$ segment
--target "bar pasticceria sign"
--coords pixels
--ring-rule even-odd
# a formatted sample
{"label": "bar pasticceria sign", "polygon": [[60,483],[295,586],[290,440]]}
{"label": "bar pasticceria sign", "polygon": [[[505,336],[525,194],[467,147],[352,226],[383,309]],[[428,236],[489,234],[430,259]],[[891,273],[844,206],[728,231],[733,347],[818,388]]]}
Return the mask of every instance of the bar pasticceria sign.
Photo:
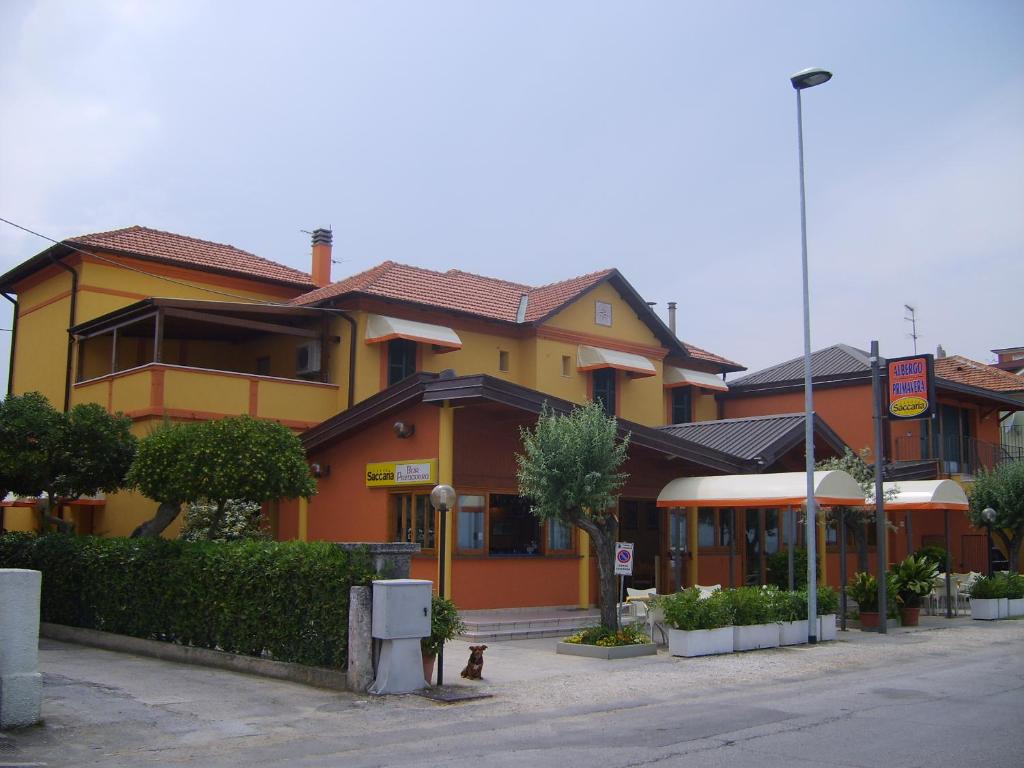
{"label": "bar pasticceria sign", "polygon": [[417,460],[367,463],[365,477],[366,487],[390,487],[412,485],[435,485],[437,480],[437,459],[423,459]]}

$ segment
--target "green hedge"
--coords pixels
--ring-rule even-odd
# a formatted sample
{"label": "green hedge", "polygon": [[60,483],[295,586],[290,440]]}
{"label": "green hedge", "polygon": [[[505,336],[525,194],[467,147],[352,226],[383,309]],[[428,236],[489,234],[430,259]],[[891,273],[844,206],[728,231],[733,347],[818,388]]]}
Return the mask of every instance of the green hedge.
{"label": "green hedge", "polygon": [[343,668],[347,661],[349,587],[370,584],[375,574],[368,554],[348,552],[327,542],[187,542],[178,540],[83,537],[54,534],[39,537],[23,534],[0,535],[0,567],[29,568],[42,571],[42,621],[50,622],[309,665]]}

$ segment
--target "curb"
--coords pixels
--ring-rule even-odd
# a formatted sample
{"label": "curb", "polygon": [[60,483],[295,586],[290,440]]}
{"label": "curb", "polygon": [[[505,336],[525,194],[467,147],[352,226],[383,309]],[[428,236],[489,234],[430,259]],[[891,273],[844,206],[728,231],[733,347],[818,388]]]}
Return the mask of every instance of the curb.
{"label": "curb", "polygon": [[40,637],[94,647],[111,651],[136,654],[168,661],[215,668],[303,684],[315,687],[344,691],[349,690],[345,671],[252,657],[215,650],[127,636],[95,630],[40,622]]}

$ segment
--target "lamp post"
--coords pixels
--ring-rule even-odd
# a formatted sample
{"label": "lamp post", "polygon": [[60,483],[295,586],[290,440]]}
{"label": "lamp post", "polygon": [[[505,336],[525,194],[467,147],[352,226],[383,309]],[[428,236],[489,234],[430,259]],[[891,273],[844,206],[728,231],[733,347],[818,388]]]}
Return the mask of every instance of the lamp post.
{"label": "lamp post", "polygon": [[792,75],[790,81],[796,92],[797,102],[802,260],[803,310],[805,409],[806,503],[807,514],[806,529],[808,604],[809,643],[814,644],[817,640],[816,527],[816,505],[814,490],[813,407],[808,268],[807,247],[801,91],[828,82],[833,74],[821,68],[809,68]]}
{"label": "lamp post", "polygon": [[[440,514],[439,536],[440,542],[438,547],[439,571],[438,596],[442,598],[448,597],[445,593],[446,560],[447,554],[447,516],[449,509],[453,508],[456,498],[455,490],[449,485],[436,485],[430,493],[431,504]],[[443,685],[443,643],[437,654],[437,686]]]}
{"label": "lamp post", "polygon": [[990,578],[993,574],[992,555],[992,524],[998,514],[995,509],[991,507],[987,507],[981,511],[982,517],[986,520],[987,542],[987,574]]}

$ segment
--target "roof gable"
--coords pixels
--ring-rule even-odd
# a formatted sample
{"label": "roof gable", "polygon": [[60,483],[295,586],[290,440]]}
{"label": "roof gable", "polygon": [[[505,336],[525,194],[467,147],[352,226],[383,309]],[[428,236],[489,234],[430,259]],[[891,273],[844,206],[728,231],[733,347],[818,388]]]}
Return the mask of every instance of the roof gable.
{"label": "roof gable", "polygon": [[[868,353],[846,344],[837,344],[811,353],[812,375],[814,379],[846,376],[871,372]],[[767,385],[803,381],[804,373],[804,357],[800,356],[755,373],[730,381],[730,388]]]}
{"label": "roof gable", "polygon": [[937,377],[953,382],[996,392],[1024,392],[1024,378],[1019,376],[970,359],[959,355],[952,355],[935,360],[935,371]]}

